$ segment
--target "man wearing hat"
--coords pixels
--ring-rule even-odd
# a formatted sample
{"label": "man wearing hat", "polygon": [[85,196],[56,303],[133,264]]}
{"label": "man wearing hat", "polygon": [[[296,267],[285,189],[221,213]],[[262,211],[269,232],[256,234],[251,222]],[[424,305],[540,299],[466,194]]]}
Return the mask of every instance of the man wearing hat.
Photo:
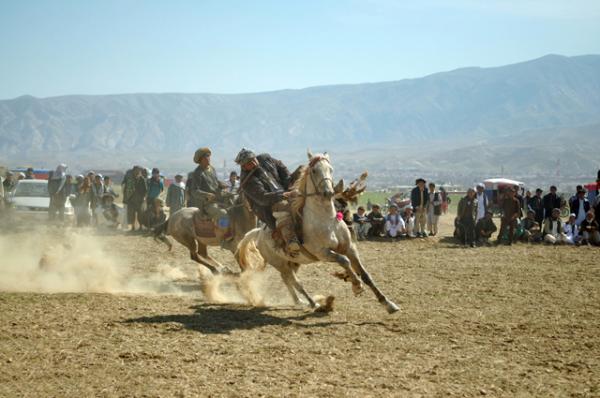
{"label": "man wearing hat", "polygon": [[286,252],[293,256],[298,254],[301,248],[299,240],[295,232],[290,205],[288,201],[291,176],[286,166],[279,160],[273,158],[267,154],[256,155],[250,150],[243,148],[238,154],[235,160],[241,167],[240,181],[240,189],[245,195],[257,217],[274,231],[279,230],[286,244]]}
{"label": "man wearing hat", "polygon": [[552,213],[553,209],[557,208],[560,209],[561,205],[561,200],[557,193],[557,186],[550,186],[550,192],[543,197],[544,215],[545,219],[550,217]]}
{"label": "man wearing hat", "polygon": [[416,235],[418,237],[427,237],[427,233],[425,231],[426,223],[427,207],[429,199],[429,194],[428,190],[425,186],[426,182],[423,178],[419,178],[415,181],[416,186],[411,192],[411,204],[415,211],[416,217],[415,223]]}
{"label": "man wearing hat", "polygon": [[200,209],[210,217],[214,221],[224,238],[230,238],[226,235],[229,230],[229,217],[227,211],[219,205],[223,200],[223,191],[227,186],[217,178],[216,170],[210,165],[211,157],[211,150],[205,147],[197,150],[194,155],[194,162],[198,164],[191,177],[190,192],[192,206]]}
{"label": "man wearing hat", "polygon": [[167,190],[166,204],[169,209],[171,215],[180,209],[184,207],[185,201],[185,185],[183,182],[183,177],[180,173],[174,176],[174,182],[170,184]]}
{"label": "man wearing hat", "polygon": [[368,220],[371,226],[368,235],[371,237],[376,237],[378,238],[383,236],[384,232],[385,218],[381,212],[380,204],[374,203],[376,204],[372,204],[372,208],[371,212],[367,216]]}
{"label": "man wearing hat", "polygon": [[543,231],[544,237],[544,241],[548,243],[553,244],[567,243],[567,237],[564,233],[563,225],[560,219],[560,209],[556,208],[551,211],[551,216],[546,219],[544,225]]}
{"label": "man wearing hat", "polygon": [[475,191],[473,188],[469,188],[465,197],[461,198],[458,205],[457,214],[457,218],[455,221],[455,225],[460,226],[459,230],[463,233],[458,238],[463,241],[463,245],[470,245],[471,247],[475,247],[476,236],[475,231],[475,218],[477,214],[477,210],[478,204]]}

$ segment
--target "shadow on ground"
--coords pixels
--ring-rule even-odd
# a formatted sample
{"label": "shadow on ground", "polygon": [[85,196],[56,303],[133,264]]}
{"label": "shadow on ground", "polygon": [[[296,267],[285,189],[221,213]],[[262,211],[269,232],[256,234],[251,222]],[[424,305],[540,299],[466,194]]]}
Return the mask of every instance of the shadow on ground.
{"label": "shadow on ground", "polygon": [[280,308],[256,307],[246,307],[228,304],[221,305],[213,304],[201,304],[191,307],[196,311],[192,314],[160,315],[155,316],[134,318],[123,321],[124,324],[139,323],[153,324],[172,323],[180,323],[184,328],[207,334],[227,334],[235,330],[249,330],[269,326],[291,326],[305,328],[325,327],[336,325],[347,324],[347,322],[317,321],[308,323],[301,322],[312,319],[316,320],[329,317],[326,313],[309,312],[294,316],[276,316],[269,313],[288,311],[290,309]]}

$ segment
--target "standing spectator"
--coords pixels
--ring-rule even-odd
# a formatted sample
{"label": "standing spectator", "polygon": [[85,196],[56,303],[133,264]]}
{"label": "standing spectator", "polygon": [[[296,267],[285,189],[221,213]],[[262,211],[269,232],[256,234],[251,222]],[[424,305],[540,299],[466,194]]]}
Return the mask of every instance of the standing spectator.
{"label": "standing spectator", "polygon": [[521,225],[523,232],[521,239],[522,240],[529,243],[534,243],[541,242],[542,238],[541,233],[541,224],[537,222],[535,213],[532,209],[527,211],[527,216],[522,220]]}
{"label": "standing spectator", "polygon": [[90,206],[92,199],[92,185],[90,179],[86,177],[81,176],[81,182],[77,189],[75,210],[76,222],[77,227],[89,226],[91,217],[90,210]]}
{"label": "standing spectator", "polygon": [[194,171],[188,173],[187,178],[185,185],[185,195],[186,207],[197,207],[196,201],[192,196],[192,183]]}
{"label": "standing spectator", "polygon": [[160,175],[160,172],[158,168],[153,168],[151,173],[151,177],[148,181],[147,200],[147,205],[150,209],[154,203],[154,199],[158,198],[164,190],[164,184]]}
{"label": "standing spectator", "polygon": [[54,220],[58,212],[59,221],[64,221],[64,213],[67,196],[71,193],[67,184],[66,171],[67,167],[64,163],[57,166],[55,171],[50,173],[48,181],[48,192],[50,197],[49,210],[49,219]]}
{"label": "standing spectator", "polygon": [[15,177],[13,173],[9,171],[6,172],[6,177],[2,183],[5,197],[5,201],[8,201],[9,194],[13,192],[16,187],[16,182]]}
{"label": "standing spectator", "polygon": [[147,183],[145,177],[144,178],[142,168],[135,167],[133,177],[133,191],[127,203],[127,222],[131,227],[130,231],[135,231],[136,218],[141,229],[143,218],[143,206],[147,193]]}
{"label": "standing spectator", "polygon": [[112,199],[119,197],[119,196],[114,190],[112,186],[112,181],[110,177],[108,176],[104,176],[103,181],[103,194],[109,194],[114,198]]}
{"label": "standing spectator", "polygon": [[440,193],[435,190],[435,183],[429,183],[429,197],[427,209],[427,224],[430,236],[435,236],[438,232],[438,227],[439,217],[441,214],[441,206],[442,202]]}
{"label": "standing spectator", "polygon": [[91,188],[92,193],[91,206],[93,224],[97,226],[98,224],[98,216],[101,211],[102,202],[102,198],[104,194],[103,176],[100,174],[95,174],[93,182]]}
{"label": "standing spectator", "polygon": [[567,244],[578,245],[580,244],[581,237],[579,233],[579,228],[576,222],[576,215],[573,213],[571,213],[568,222],[564,224],[563,228],[564,232],[567,237]]}
{"label": "standing spectator", "polygon": [[559,209],[560,211],[561,205],[561,198],[557,194],[557,186],[550,186],[550,192],[543,197],[544,218],[548,218],[552,216],[551,215],[554,209]]}
{"label": "standing spectator", "polygon": [[[583,189],[583,186],[581,185],[577,185],[576,187],[575,194],[570,197],[569,200],[568,204],[570,209],[572,209],[574,205],[574,202],[578,199],[578,195],[579,191]],[[584,214],[584,218],[585,220],[585,216]]]}
{"label": "standing spectator", "polygon": [[404,209],[404,217],[403,217],[405,225],[406,232],[406,236],[409,238],[414,238],[415,236],[415,230],[414,232],[415,224],[415,218],[413,212],[413,210],[411,206],[409,206]]}
{"label": "standing spectator", "polygon": [[35,178],[34,169],[30,167],[28,168],[27,169],[25,175],[25,179],[30,180],[36,179]]}
{"label": "standing spectator", "polygon": [[379,204],[373,204],[372,210],[367,217],[371,226],[369,233],[369,237],[382,237],[384,234],[385,218],[381,212]]}
{"label": "standing spectator", "polygon": [[183,182],[183,177],[180,173],[175,176],[175,181],[168,187],[166,199],[166,204],[169,208],[169,211],[171,215],[183,207],[185,203],[185,185]]}
{"label": "standing spectator", "polygon": [[447,213],[448,209],[448,205],[450,202],[447,191],[446,191],[444,187],[440,187],[440,192],[442,203],[442,213],[445,214]]}
{"label": "standing spectator", "polygon": [[418,178],[415,182],[416,186],[411,192],[411,206],[415,209],[416,215],[416,237],[427,237],[427,233],[425,232],[427,207],[429,199],[428,191],[425,185],[426,181],[422,178]]}
{"label": "standing spectator", "polygon": [[395,238],[405,233],[406,233],[405,226],[403,218],[399,215],[397,206],[393,204],[389,208],[389,212],[386,217],[385,228],[386,235],[391,238]]}
{"label": "standing spectator", "polygon": [[490,246],[489,240],[494,232],[496,232],[497,228],[492,218],[493,214],[491,210],[487,210],[484,218],[478,220],[475,227],[476,234],[478,243],[483,244]]}
{"label": "standing spectator", "polygon": [[534,212],[535,220],[539,225],[541,227],[543,223],[544,219],[544,207],[542,195],[543,191],[538,187],[534,196],[529,200],[528,205],[528,209]]}
{"label": "standing spectator", "polygon": [[523,214],[527,214],[527,213],[529,209],[529,205],[532,198],[532,194],[530,190],[527,190],[525,195],[522,211]]}
{"label": "standing spectator", "polygon": [[356,213],[353,216],[353,224],[358,240],[363,240],[367,239],[368,233],[371,226],[368,218],[365,212],[365,208],[363,206],[359,206]]}
{"label": "standing spectator", "polygon": [[560,208],[556,208],[551,211],[551,216],[545,220],[543,233],[544,235],[544,241],[550,244],[559,244],[567,242],[567,237],[564,233],[562,222],[560,219]]}
{"label": "standing spectator", "polygon": [[477,205],[478,203],[476,222],[477,222],[485,217],[487,212],[489,209],[489,200],[485,192],[485,186],[483,183],[479,183],[476,188],[477,192],[476,193]]}
{"label": "standing spectator", "polygon": [[507,237],[508,241],[508,245],[512,245],[515,238],[515,229],[516,229],[518,220],[521,216],[521,204],[515,196],[515,188],[506,188],[504,198],[502,202],[502,211],[501,226],[498,235],[497,241],[500,242],[507,227],[508,227],[508,233]]}
{"label": "standing spectator", "polygon": [[239,188],[239,179],[238,175],[236,171],[231,171],[227,183],[226,191],[232,193],[237,193]]}
{"label": "standing spectator", "polygon": [[595,217],[594,211],[589,211],[586,216],[586,218],[581,224],[580,229],[580,233],[582,236],[582,243],[588,245],[592,244],[596,245],[600,245],[600,230],[598,222]]}
{"label": "standing spectator", "polygon": [[585,196],[586,192],[583,187],[579,187],[575,198],[571,202],[571,213],[574,213],[576,216],[576,223],[579,227],[586,218],[586,215],[591,208],[590,204],[588,200]]}
{"label": "standing spectator", "polygon": [[3,179],[0,175],[0,217],[1,217],[5,208],[5,200]]}
{"label": "standing spectator", "polygon": [[473,188],[469,188],[465,197],[461,198],[458,205],[457,218],[462,234],[460,238],[465,245],[470,245],[471,247],[475,247],[475,218],[477,214],[478,203],[477,202],[475,190]]}

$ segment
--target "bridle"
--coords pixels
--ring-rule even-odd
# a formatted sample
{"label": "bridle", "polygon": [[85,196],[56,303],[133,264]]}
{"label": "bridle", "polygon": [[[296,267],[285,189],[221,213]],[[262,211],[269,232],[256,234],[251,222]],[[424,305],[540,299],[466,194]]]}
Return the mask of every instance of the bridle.
{"label": "bridle", "polygon": [[[332,178],[326,177],[322,179],[317,183],[315,182],[314,177],[312,172],[312,168],[318,163],[323,160],[330,163],[326,157],[322,156],[314,156],[310,161],[308,165],[308,171],[312,183],[315,188],[315,192],[311,193],[304,193],[302,196],[306,197],[315,196],[320,196],[319,188],[325,183],[329,181],[334,185]],[[305,187],[305,192],[307,191],[306,185]]]}

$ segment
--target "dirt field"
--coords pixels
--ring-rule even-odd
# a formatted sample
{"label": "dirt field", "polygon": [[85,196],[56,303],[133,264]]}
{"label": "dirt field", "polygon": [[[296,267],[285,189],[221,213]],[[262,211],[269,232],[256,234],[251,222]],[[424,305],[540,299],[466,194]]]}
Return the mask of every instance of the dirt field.
{"label": "dirt field", "polygon": [[[355,299],[349,285],[329,275],[338,268],[331,264],[318,264],[301,269],[300,276],[311,294],[335,294],[335,311],[324,315],[291,306],[285,287],[271,269],[260,280],[267,306],[258,309],[239,303],[209,303],[201,296],[196,269],[182,246],[176,245],[173,252],[143,236],[99,234],[93,236],[65,235],[72,242],[67,246],[58,245],[60,232],[49,230],[42,238],[18,234],[1,234],[0,297],[0,397],[138,396],[143,397],[235,396],[246,397],[273,396],[541,396],[600,396],[600,249],[519,245],[474,249],[458,248],[446,238],[396,242],[359,242],[362,257],[380,288],[401,306],[401,312],[389,316],[368,291]],[[213,249],[216,258],[233,265],[233,256]],[[442,235],[449,235],[449,225],[444,226]],[[68,290],[79,293],[42,293]]]}

